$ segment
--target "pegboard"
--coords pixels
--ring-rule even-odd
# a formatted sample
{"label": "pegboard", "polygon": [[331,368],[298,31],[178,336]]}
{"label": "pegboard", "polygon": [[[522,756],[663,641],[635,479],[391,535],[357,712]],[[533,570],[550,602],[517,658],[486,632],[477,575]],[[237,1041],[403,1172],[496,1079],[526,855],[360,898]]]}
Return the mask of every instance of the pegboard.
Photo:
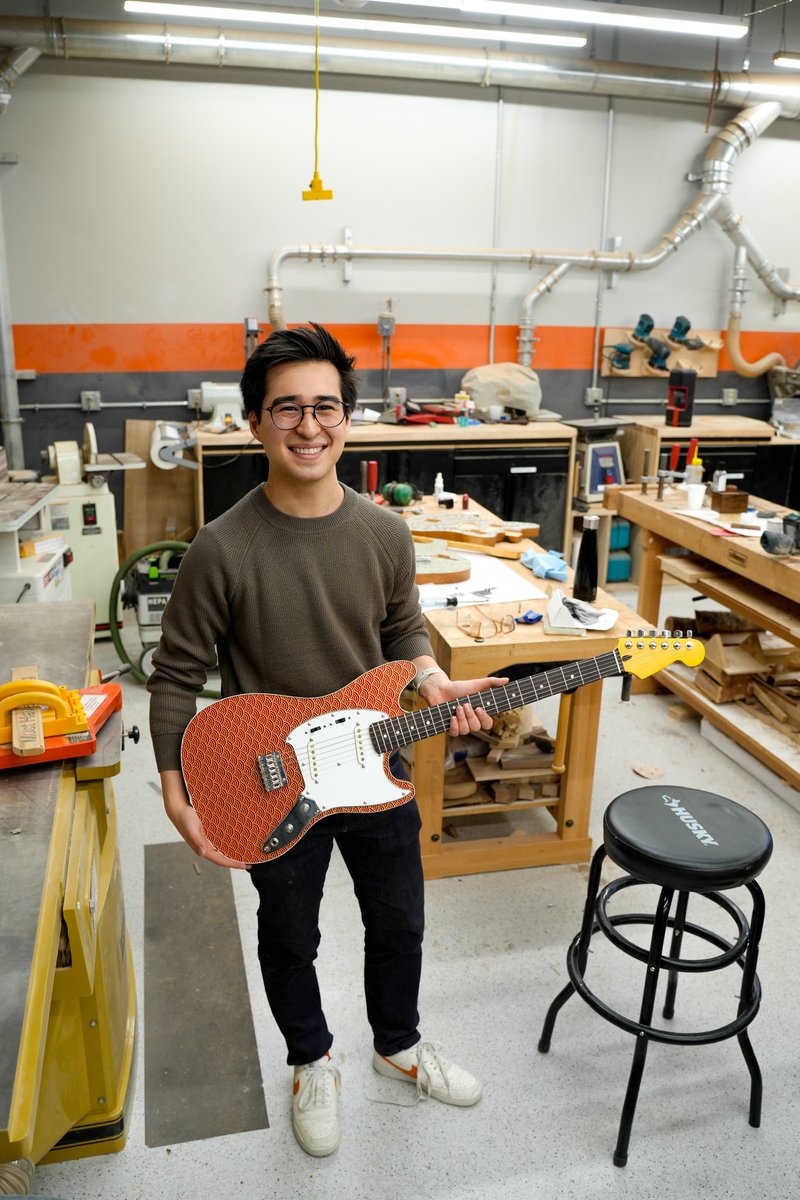
{"label": "pegboard", "polygon": [[[635,341],[632,336],[633,329],[608,328],[604,330],[601,367],[601,375],[605,377],[632,378],[649,377],[668,378],[670,371],[676,369],[694,369],[699,378],[715,378],[718,373],[719,354],[723,345],[720,330],[691,330],[689,337],[705,343],[702,349],[690,349],[668,338],[669,329],[654,328],[648,336],[666,344],[670,351],[664,371],[653,368],[648,365],[653,352],[646,344]],[[613,346],[618,343],[632,345],[634,349],[630,357],[630,366],[626,369],[612,366],[610,356],[613,352]]]}

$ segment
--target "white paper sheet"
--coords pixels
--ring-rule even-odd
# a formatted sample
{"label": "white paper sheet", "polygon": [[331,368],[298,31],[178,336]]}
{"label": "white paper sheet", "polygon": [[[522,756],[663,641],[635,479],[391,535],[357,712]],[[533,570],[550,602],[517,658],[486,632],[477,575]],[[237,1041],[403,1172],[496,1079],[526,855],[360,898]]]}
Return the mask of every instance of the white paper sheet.
{"label": "white paper sheet", "polygon": [[448,599],[455,596],[459,604],[470,605],[477,603],[491,604],[544,598],[548,594],[535,586],[533,574],[529,581],[518,574],[503,561],[487,555],[473,554],[457,549],[451,551],[469,560],[471,567],[471,577],[464,582],[445,584],[424,584],[419,587],[421,610],[446,607]]}

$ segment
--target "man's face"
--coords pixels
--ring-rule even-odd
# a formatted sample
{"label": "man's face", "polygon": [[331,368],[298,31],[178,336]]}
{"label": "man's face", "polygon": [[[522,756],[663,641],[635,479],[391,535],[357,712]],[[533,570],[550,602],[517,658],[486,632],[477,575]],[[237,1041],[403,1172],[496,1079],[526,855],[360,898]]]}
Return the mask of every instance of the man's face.
{"label": "man's face", "polygon": [[341,401],[341,386],[338,371],[330,362],[286,363],[272,369],[260,414],[248,414],[252,434],[263,446],[270,464],[270,482],[275,484],[308,485],[329,478],[341,455],[350,425],[349,415],[336,427],[326,427],[319,424],[310,408],[303,410],[301,424],[289,429],[279,428],[267,410],[274,405],[306,406]]}

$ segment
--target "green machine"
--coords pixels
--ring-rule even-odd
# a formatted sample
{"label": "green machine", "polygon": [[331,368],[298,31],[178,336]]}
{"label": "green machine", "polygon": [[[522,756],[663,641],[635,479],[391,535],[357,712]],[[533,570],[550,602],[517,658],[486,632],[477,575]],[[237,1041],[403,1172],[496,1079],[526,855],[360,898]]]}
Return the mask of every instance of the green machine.
{"label": "green machine", "polygon": [[[95,752],[82,758],[0,771],[0,1159],[0,1192],[14,1186],[35,1164],[116,1151],[125,1146],[135,1073],[136,1014],[133,960],[125,917],[112,778],[119,772],[123,714],[115,712],[100,731]],[[89,601],[47,605],[46,618],[37,621],[34,606],[0,606],[0,622],[5,633],[0,646],[0,681],[6,681],[21,662],[36,664],[39,676],[75,689],[92,681],[89,666],[93,632],[93,606]]]}

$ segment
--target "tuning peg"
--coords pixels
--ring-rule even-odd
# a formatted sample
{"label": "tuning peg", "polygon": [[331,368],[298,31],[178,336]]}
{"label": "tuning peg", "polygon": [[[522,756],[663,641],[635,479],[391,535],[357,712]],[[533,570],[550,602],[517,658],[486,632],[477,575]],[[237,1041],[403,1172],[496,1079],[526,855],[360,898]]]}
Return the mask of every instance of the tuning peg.
{"label": "tuning peg", "polygon": [[690,640],[693,636],[693,631],[690,629],[686,631],[686,638]]}
{"label": "tuning peg", "polygon": [[657,638],[658,636],[658,631],[654,629],[650,629],[649,634],[650,638]]}
{"label": "tuning peg", "polygon": [[680,630],[675,630],[673,636],[677,639],[679,639],[683,637],[683,632]]}

